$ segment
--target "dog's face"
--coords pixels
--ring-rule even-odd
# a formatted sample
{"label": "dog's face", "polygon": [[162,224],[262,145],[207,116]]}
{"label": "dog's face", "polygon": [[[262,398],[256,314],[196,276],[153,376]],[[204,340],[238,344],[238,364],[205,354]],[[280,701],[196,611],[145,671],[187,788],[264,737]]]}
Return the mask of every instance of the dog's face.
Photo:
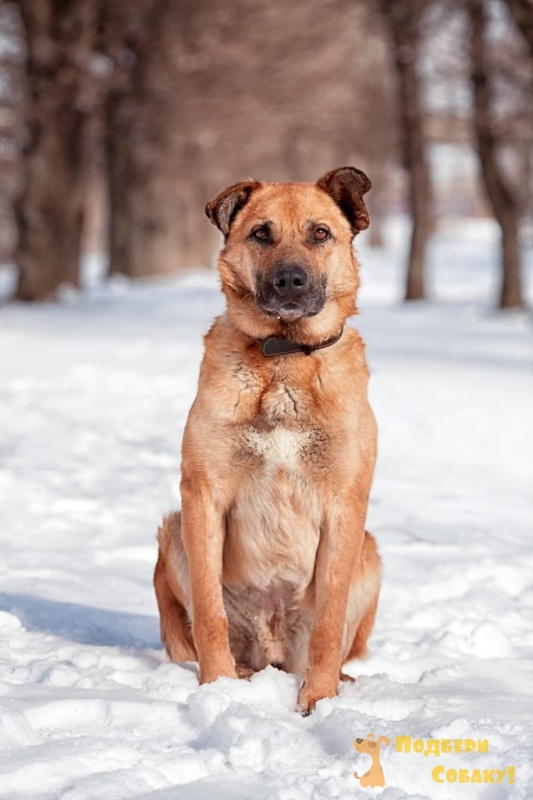
{"label": "dog's face", "polygon": [[259,338],[274,334],[310,341],[324,338],[337,332],[347,317],[354,313],[358,281],[358,266],[353,254],[352,241],[354,235],[368,226],[368,214],[362,198],[371,185],[367,177],[355,168],[343,168],[327,174],[315,184],[265,184],[249,181],[229,187],[207,206],[206,213],[225,235],[225,245],[219,260],[222,285],[228,301],[228,310],[234,324],[246,334]]}

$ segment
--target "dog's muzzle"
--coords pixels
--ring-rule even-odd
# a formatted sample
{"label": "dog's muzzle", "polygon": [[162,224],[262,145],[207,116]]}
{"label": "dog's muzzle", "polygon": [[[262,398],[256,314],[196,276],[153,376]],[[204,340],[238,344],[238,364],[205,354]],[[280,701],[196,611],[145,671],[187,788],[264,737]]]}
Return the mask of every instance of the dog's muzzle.
{"label": "dog's muzzle", "polygon": [[314,316],[322,310],[326,299],[326,275],[319,281],[300,265],[289,262],[277,263],[275,268],[267,274],[257,273],[255,300],[261,311],[269,316],[274,316],[286,322],[292,322],[304,317]]}

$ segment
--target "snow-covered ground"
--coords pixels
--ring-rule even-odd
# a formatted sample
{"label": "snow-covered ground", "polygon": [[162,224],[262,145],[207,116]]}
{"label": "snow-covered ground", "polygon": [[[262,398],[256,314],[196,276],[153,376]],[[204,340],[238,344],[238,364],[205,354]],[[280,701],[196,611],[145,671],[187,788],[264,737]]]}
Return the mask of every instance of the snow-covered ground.
{"label": "snow-covered ground", "polygon": [[[298,678],[269,668],[248,682],[225,679],[199,688],[195,664],[170,665],[159,645],[157,612],[151,581],[156,554],[155,530],[163,513],[177,505],[180,437],[195,387],[204,331],[222,305],[213,273],[198,272],[173,280],[103,285],[94,280],[87,293],[37,307],[14,305],[0,307],[0,797],[4,800],[130,800],[134,798],[212,800],[343,798],[525,800],[533,796],[533,473],[533,383],[532,320],[526,313],[498,315],[489,308],[495,292],[495,232],[478,225],[439,235],[432,257],[433,304],[399,305],[402,238],[396,228],[385,253],[367,251],[361,236],[364,287],[357,324],[365,335],[373,378],[370,392],[380,427],[380,454],[368,524],[377,537],[384,562],[383,593],[368,659],[348,665],[357,683],[342,685],[339,698],[322,701],[309,719],[295,713]],[[381,750],[386,789],[363,788],[352,774],[367,771],[370,758],[355,752],[352,741],[371,732],[391,739]],[[463,752],[434,754],[396,752],[395,741],[400,735],[422,740],[462,741]],[[465,752],[467,740],[488,740],[488,752]]]}

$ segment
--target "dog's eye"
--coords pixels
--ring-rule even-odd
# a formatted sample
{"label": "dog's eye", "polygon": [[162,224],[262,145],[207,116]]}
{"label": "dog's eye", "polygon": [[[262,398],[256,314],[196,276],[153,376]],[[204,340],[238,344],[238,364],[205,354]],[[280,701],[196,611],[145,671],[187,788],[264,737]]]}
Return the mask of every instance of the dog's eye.
{"label": "dog's eye", "polygon": [[260,242],[266,242],[270,239],[268,233],[264,228],[260,227],[252,231],[251,236],[254,239]]}
{"label": "dog's eye", "polygon": [[314,232],[314,237],[315,241],[319,242],[323,242],[327,240],[330,236],[330,231],[326,228],[322,226],[316,228]]}

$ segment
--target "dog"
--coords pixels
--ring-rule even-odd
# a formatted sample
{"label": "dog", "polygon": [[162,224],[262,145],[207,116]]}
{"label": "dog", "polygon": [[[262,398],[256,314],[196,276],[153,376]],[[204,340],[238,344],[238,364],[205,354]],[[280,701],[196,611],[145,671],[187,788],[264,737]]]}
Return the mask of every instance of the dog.
{"label": "dog", "polygon": [[363,656],[374,621],[380,586],[380,562],[374,538],[364,528],[376,456],[377,426],[367,398],[368,372],[363,341],[355,329],[344,324],[356,311],[359,266],[352,247],[352,238],[370,224],[363,196],[372,186],[363,171],[347,166],[327,173],[314,184],[241,182],[224,189],[206,208],[207,215],[225,237],[218,265],[226,309],[206,335],[197,395],[188,417],[182,444],[181,511],[166,516],[158,532],[159,552],[154,578],[161,623],[161,636],[172,662],[198,661],[200,684],[222,677],[247,677],[268,665],[303,675],[298,708],[306,716],[320,699],[337,695],[342,663]]}
{"label": "dog", "polygon": [[354,742],[354,747],[358,752],[365,753],[371,756],[372,760],[370,769],[363,776],[359,777],[358,772],[354,773],[354,777],[359,780],[362,787],[385,787],[385,781],[384,773],[380,761],[380,749],[382,741],[386,746],[390,746],[390,738],[381,735],[377,742],[373,734],[368,734],[367,739],[357,738]]}

